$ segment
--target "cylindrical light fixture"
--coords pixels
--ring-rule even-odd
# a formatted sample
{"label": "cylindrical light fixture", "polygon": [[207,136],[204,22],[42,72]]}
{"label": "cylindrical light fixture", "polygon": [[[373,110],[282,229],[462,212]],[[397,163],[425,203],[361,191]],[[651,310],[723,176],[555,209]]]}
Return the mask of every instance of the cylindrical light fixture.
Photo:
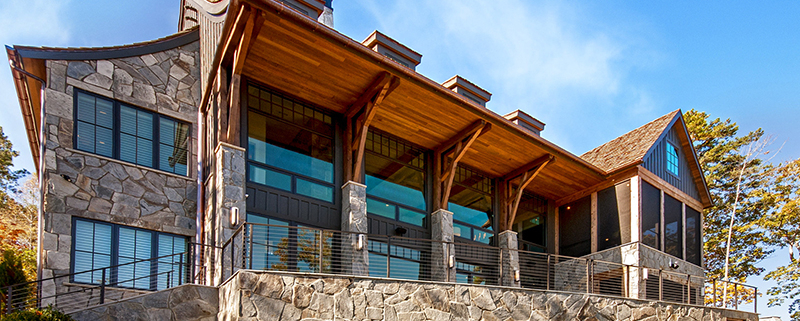
{"label": "cylindrical light fixture", "polygon": [[231,207],[230,214],[230,221],[231,227],[233,227],[237,225],[239,221],[239,208],[237,207]]}

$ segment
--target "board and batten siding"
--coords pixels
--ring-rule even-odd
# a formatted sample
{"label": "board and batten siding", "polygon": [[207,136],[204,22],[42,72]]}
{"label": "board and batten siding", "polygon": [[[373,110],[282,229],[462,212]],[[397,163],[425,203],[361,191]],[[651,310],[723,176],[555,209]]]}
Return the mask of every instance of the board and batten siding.
{"label": "board and batten siding", "polygon": [[[645,158],[643,166],[648,170],[685,193],[691,197],[700,201],[700,198],[696,183],[692,176],[686,154],[681,147],[681,142],[678,131],[680,126],[673,125],[666,135],[659,140]],[[667,159],[666,155],[667,141],[676,147],[678,154],[679,175],[677,176],[667,171]]]}

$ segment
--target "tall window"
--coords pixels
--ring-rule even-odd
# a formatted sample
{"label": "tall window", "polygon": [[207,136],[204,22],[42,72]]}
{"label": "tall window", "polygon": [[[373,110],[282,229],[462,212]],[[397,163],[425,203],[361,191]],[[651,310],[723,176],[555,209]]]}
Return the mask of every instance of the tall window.
{"label": "tall window", "polygon": [[187,175],[188,167],[188,159],[189,125],[174,119],[106,98],[75,89],[75,148],[81,150],[116,159],[181,175]]}
{"label": "tall window", "polygon": [[494,235],[493,228],[493,185],[491,179],[473,170],[460,166],[455,171],[454,181],[451,191],[448,208],[453,213],[454,227],[454,234],[459,237],[486,244],[490,244]]}
{"label": "tall window", "polygon": [[686,260],[694,264],[699,266],[701,265],[702,249],[702,228],[700,214],[701,213],[687,206],[686,207]]}
{"label": "tall window", "polygon": [[682,211],[683,204],[675,198],[665,194],[664,199],[664,252],[679,258],[683,259],[683,209]]}
{"label": "tall window", "polygon": [[117,265],[115,269],[107,269],[105,283],[110,286],[150,290],[158,290],[182,284],[187,276],[187,239],[181,236],[75,218],[73,231],[74,249],[72,268],[74,282],[93,284],[102,283],[103,270],[91,271]]}
{"label": "tall window", "polygon": [[519,218],[521,226],[520,241],[520,249],[529,251],[546,252],[546,222],[547,200],[541,196],[526,192],[523,193],[517,212],[517,217]]}
{"label": "tall window", "polygon": [[248,86],[248,177],[249,181],[312,198],[334,203],[334,192],[333,188],[334,178],[334,146],[333,142],[334,130],[331,116],[313,108],[271,92],[252,86]]}
{"label": "tall window", "polygon": [[666,155],[666,159],[667,171],[677,176],[679,175],[678,154],[677,149],[672,143],[666,142],[666,148],[667,152]]}
{"label": "tall window", "polygon": [[425,154],[423,150],[392,137],[378,132],[370,131],[367,135],[367,139],[365,147],[365,164],[367,192],[367,209],[370,214],[381,216],[394,220],[418,226],[424,226],[426,215],[426,202],[424,194],[425,176]]}

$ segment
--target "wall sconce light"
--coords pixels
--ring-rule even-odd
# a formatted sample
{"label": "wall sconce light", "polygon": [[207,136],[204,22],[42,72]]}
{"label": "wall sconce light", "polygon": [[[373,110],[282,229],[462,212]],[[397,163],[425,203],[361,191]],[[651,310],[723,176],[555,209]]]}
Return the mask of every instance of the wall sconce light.
{"label": "wall sconce light", "polygon": [[679,267],[679,266],[678,262],[671,260],[669,262],[669,267],[673,269],[678,269]]}
{"label": "wall sconce light", "polygon": [[239,208],[237,207],[231,207],[230,214],[230,223],[232,227],[237,225],[239,220]]}
{"label": "wall sconce light", "polygon": [[358,234],[355,248],[356,250],[360,251],[363,249],[364,245],[364,234]]}
{"label": "wall sconce light", "polygon": [[520,271],[518,269],[514,269],[514,280],[515,282],[519,282],[520,280]]}
{"label": "wall sconce light", "polygon": [[455,266],[455,259],[454,255],[450,255],[448,261],[448,267],[450,268],[454,268]]}
{"label": "wall sconce light", "polygon": [[643,279],[646,280],[648,279],[649,275],[648,275],[649,273],[647,268],[643,268]]}

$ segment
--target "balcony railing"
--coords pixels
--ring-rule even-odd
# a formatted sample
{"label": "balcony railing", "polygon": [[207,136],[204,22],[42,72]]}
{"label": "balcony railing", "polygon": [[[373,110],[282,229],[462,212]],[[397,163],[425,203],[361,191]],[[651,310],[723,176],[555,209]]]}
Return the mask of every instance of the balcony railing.
{"label": "balcony railing", "polygon": [[[25,308],[52,305],[67,313],[153,291],[189,283],[211,285],[218,285],[240,269],[351,275],[398,279],[513,286],[517,284],[522,288],[596,294],[757,312],[757,288],[740,283],[710,280],[697,276],[585,258],[568,257],[533,251],[507,249],[469,242],[443,242],[394,236],[363,234],[284,225],[244,223],[222,247],[191,244],[186,252],[44,279],[0,289],[0,314]],[[138,265],[148,266],[148,273],[120,273]],[[518,269],[502,265],[511,256],[519,263]]]}
{"label": "balcony railing", "polygon": [[189,243],[187,251],[148,259],[136,260],[128,263],[51,277],[25,283],[0,288],[0,315],[19,310],[43,307],[52,305],[66,314],[101,304],[118,301],[142,294],[190,283],[204,283],[205,266],[194,261],[196,250],[206,251],[209,247]]}
{"label": "balcony railing", "polygon": [[[225,279],[238,269],[245,269],[353,275],[410,280],[419,280],[491,285],[502,285],[503,276],[502,257],[512,252],[518,257],[519,268],[511,278],[517,280],[522,288],[597,294],[694,305],[703,305],[721,308],[740,309],[756,312],[756,287],[733,282],[713,281],[698,276],[586,258],[568,257],[534,251],[505,249],[471,242],[443,242],[394,236],[366,234],[293,226],[244,223],[223,249],[228,267]],[[448,279],[443,271],[451,259],[456,279]],[[358,262],[368,262],[368,268],[358,272]],[[438,268],[433,259],[445,259]],[[442,249],[443,253],[433,253],[436,248]]]}

